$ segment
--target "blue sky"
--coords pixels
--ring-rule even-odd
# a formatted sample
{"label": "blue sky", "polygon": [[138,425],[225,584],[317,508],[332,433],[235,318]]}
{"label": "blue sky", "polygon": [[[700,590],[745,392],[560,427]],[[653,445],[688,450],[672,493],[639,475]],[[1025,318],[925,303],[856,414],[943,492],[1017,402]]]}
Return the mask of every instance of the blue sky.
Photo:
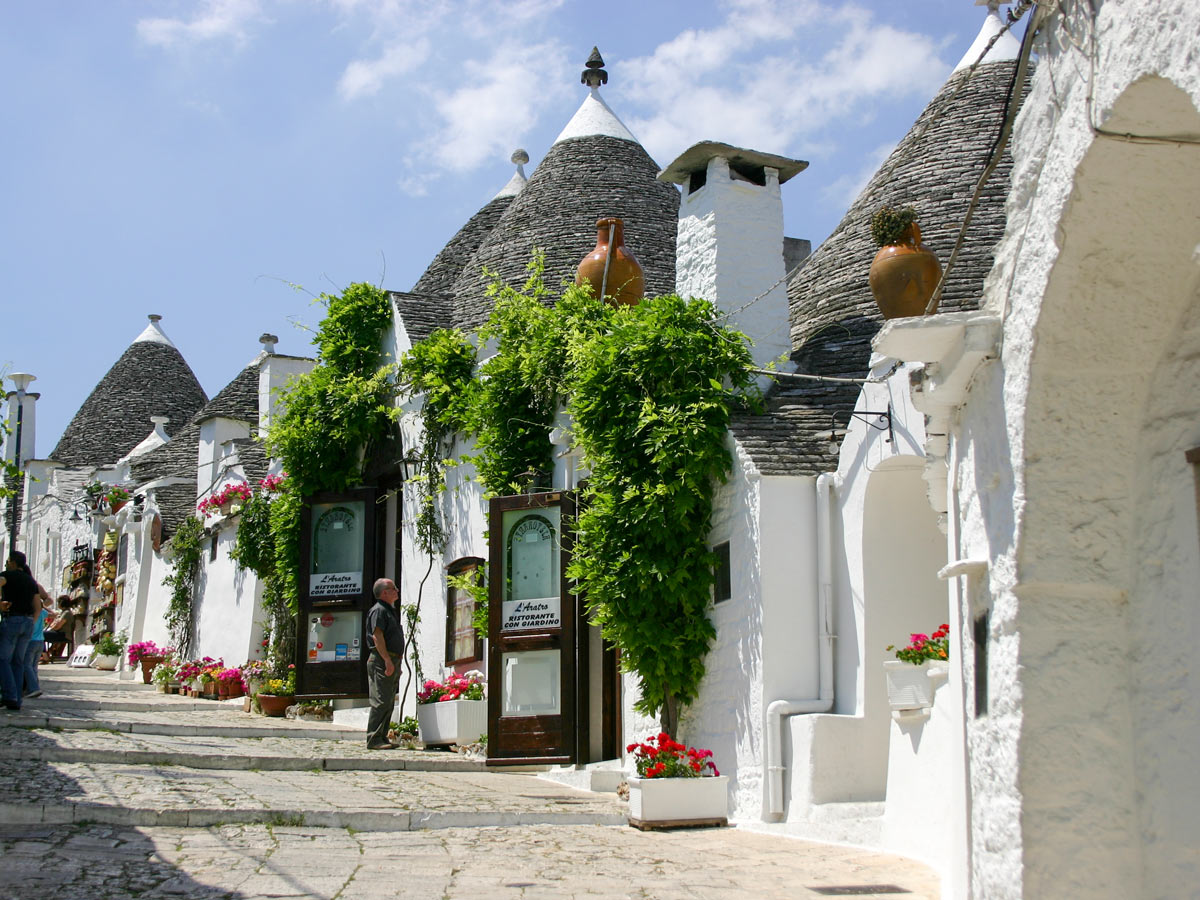
{"label": "blue sky", "polygon": [[833,229],[864,181],[909,127],[974,39],[986,12],[968,0],[897,2],[653,2],[546,0],[415,2],[411,0],[10,0],[0,6],[0,111],[6,135],[0,168],[0,272],[7,295],[1,367],[38,376],[37,456],[46,457],[83,399],[156,312],[211,397],[254,357],[263,330],[280,335],[279,352],[309,355],[309,327],[320,318],[310,296],[364,280],[407,291],[445,241],[510,178],[512,149],[527,149],[530,174],[586,95],[578,76],[593,45],[599,45],[611,79],[602,94],[661,166],[697,140],[712,139],[808,160],[811,167],[784,187],[786,233],[818,243]]}

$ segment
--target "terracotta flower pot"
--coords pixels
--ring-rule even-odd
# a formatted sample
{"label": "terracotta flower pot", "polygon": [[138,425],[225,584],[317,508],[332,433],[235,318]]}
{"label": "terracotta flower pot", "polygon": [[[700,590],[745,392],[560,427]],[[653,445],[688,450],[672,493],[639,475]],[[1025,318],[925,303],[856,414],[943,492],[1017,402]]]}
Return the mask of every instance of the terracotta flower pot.
{"label": "terracotta flower pot", "polygon": [[889,319],[924,315],[926,307],[940,279],[942,270],[935,254],[922,243],[919,226],[914,222],[906,229],[899,242],[881,247],[872,262],[869,274],[870,289],[884,317]]}
{"label": "terracotta flower pot", "polygon": [[272,695],[260,693],[257,696],[258,701],[264,715],[271,717],[280,717],[284,716],[288,706],[292,705],[294,701],[294,697],[289,695]]}
{"label": "terracotta flower pot", "polygon": [[590,282],[594,292],[605,297],[612,305],[636,305],[644,296],[645,288],[642,268],[636,259],[623,243],[623,224],[620,218],[603,218],[597,221],[597,245],[578,265],[575,282],[581,286],[585,280]]}
{"label": "terracotta flower pot", "polygon": [[160,656],[144,656],[139,660],[143,678],[145,684],[150,684],[153,670],[157,665],[163,661],[164,657]]}

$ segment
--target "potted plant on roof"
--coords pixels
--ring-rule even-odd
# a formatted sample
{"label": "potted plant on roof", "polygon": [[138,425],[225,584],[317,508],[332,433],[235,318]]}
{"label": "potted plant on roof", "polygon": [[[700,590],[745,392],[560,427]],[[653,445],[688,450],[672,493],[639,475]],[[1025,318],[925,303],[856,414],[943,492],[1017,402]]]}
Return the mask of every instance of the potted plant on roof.
{"label": "potted plant on roof", "polygon": [[676,741],[665,732],[631,744],[626,748],[633,756],[638,777],[629,777],[629,824],[640,829],[728,825],[728,777],[721,775],[713,762],[711,750],[693,748]]}
{"label": "potted plant on roof", "polygon": [[122,485],[112,485],[105,493],[103,498],[108,505],[112,513],[115,514],[126,505],[131,498],[131,494]]}
{"label": "potted plant on roof", "polygon": [[428,679],[417,695],[417,715],[421,740],[426,746],[458,744],[463,745],[477,741],[480,735],[487,732],[487,706],[484,676],[481,672],[474,670],[464,673],[451,673],[443,683]]}
{"label": "potted plant on roof", "polygon": [[93,509],[97,509],[107,490],[107,486],[102,482],[97,480],[89,483],[83,488],[88,504]]}
{"label": "potted plant on roof", "polygon": [[909,645],[898,650],[891,644],[886,650],[895,651],[896,659],[884,662],[890,708],[896,711],[907,711],[925,709],[933,706],[934,686],[930,680],[948,675],[949,624],[942,624],[931,634],[911,633]]}
{"label": "potted plant on roof", "polygon": [[870,289],[884,317],[888,319],[924,315],[927,305],[941,278],[941,267],[936,256],[921,240],[921,232],[916,220],[916,210],[913,206],[895,207],[883,206],[873,215],[870,228],[872,237],[880,248],[871,265],[869,275]]}

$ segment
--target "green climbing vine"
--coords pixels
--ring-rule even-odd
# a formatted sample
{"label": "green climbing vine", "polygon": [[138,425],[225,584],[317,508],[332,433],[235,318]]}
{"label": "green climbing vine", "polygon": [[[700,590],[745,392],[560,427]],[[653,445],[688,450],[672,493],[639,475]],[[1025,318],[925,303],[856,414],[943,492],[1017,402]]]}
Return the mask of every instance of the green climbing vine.
{"label": "green climbing vine", "polygon": [[424,590],[436,558],[444,549],[446,535],[442,512],[442,499],[445,489],[445,472],[454,435],[466,427],[466,415],[475,394],[476,349],[457,329],[437,329],[404,355],[398,366],[398,386],[410,394],[421,395],[419,457],[422,463],[420,474],[407,482],[416,493],[416,512],[414,524],[417,545],[428,558],[426,569],[419,583],[416,600],[402,606],[405,623],[405,657],[406,679],[401,695],[405,699],[414,680],[420,685],[424,679],[417,638]]}
{"label": "green climbing vine", "polygon": [[[339,491],[360,484],[364,462],[372,448],[383,443],[395,418],[394,366],[381,359],[380,349],[383,334],[392,324],[392,305],[385,291],[369,284],[355,282],[338,295],[322,294],[319,299],[327,310],[313,341],[318,349],[316,367],[291,381],[283,393],[284,412],[273,422],[266,439],[268,452],[279,459],[288,477],[269,498],[259,493],[247,506],[232,555],[240,567],[252,569],[264,579],[263,605],[268,615],[269,655],[278,667],[293,659],[295,648],[295,617],[298,610],[300,559],[300,521],[305,498],[320,491]],[[244,543],[240,535],[250,519]]]}
{"label": "green climbing vine", "polygon": [[[621,648],[624,665],[637,675],[641,687],[640,712],[659,716],[665,730],[674,735],[681,708],[694,700],[704,673],[704,659],[715,633],[708,616],[715,559],[707,548],[715,486],[726,478],[731,462],[724,441],[733,412],[757,401],[746,336],[721,325],[712,303],[670,295],[647,299],[635,307],[611,308],[586,289],[567,284],[554,306],[543,282],[541,256],[534,256],[528,281],[519,289],[493,281],[494,310],[480,334],[481,341],[493,341],[497,352],[476,370],[474,384],[456,392],[466,403],[445,424],[475,436],[475,467],[487,495],[512,494],[530,487],[548,489],[553,465],[549,436],[557,411],[564,405],[591,475],[582,492],[574,555],[568,571],[604,636]],[[446,381],[444,354],[413,352],[400,367],[410,367],[407,383]],[[486,593],[480,582],[451,581],[476,596],[478,622],[486,623]]]}
{"label": "green climbing vine", "polygon": [[704,659],[716,633],[708,616],[715,558],[707,547],[715,485],[725,480],[732,463],[724,442],[733,411],[757,398],[750,369],[753,364],[745,337],[718,324],[716,310],[708,301],[663,295],[613,312],[606,330],[581,339],[572,349],[567,401],[576,440],[592,473],[582,493],[575,546],[569,571],[603,635],[621,649],[623,664],[637,675],[640,686],[639,712],[659,717],[665,731],[675,735],[681,709],[695,699],[705,670]]}
{"label": "green climbing vine", "polygon": [[163,578],[163,585],[171,589],[165,619],[172,643],[181,659],[190,656],[192,634],[193,600],[200,568],[202,552],[202,543],[205,533],[204,524],[200,519],[189,515],[183,519],[171,541],[173,556],[171,571]]}

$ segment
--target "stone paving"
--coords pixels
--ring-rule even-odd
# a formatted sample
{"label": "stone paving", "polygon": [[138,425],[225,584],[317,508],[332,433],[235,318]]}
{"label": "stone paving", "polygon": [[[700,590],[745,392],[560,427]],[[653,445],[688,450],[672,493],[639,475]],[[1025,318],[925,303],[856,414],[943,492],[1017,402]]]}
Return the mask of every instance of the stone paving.
{"label": "stone paving", "polygon": [[[728,828],[641,833],[624,825],[625,805],[612,795],[580,791],[531,775],[484,769],[480,764],[446,752],[364,750],[362,735],[319,722],[309,738],[306,724],[246,715],[235,706],[173,698],[96,672],[43,668],[44,698],[28,702],[23,714],[0,717],[0,898],[26,898],[43,893],[84,898],[256,898],[260,897],[369,898],[774,898],[830,895],[938,898],[937,874],[910,859]],[[33,727],[50,712],[72,723],[65,731]],[[248,721],[268,737],[237,737]],[[85,730],[109,721],[117,723],[117,731]],[[139,726],[157,726],[157,734],[134,731]]]}
{"label": "stone paving", "polygon": [[385,834],[347,830],[254,825],[187,829],[160,827],[132,829],[91,825],[17,830],[0,826],[0,897],[24,900],[49,893],[59,897],[212,900],[219,898],[306,898],[464,900],[556,898],[687,900],[767,900],[823,896],[815,888],[854,889],[854,897],[937,899],[936,881],[925,867],[908,860],[851,849],[721,829],[644,833],[625,827],[547,825],[516,828],[479,827]]}

